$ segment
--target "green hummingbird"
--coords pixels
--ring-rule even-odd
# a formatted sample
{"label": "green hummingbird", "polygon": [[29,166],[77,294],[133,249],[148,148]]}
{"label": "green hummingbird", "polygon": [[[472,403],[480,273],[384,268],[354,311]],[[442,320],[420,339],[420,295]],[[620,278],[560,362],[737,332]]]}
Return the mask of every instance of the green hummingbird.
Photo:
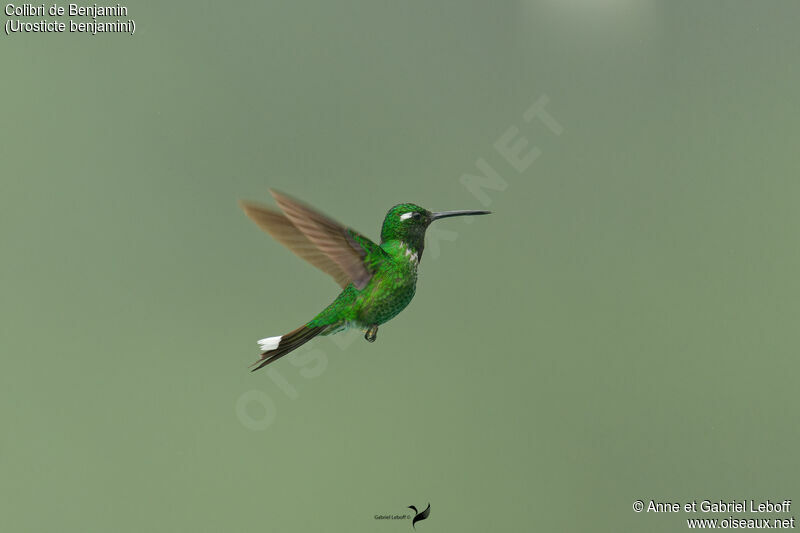
{"label": "green hummingbird", "polygon": [[395,205],[386,214],[381,231],[381,245],[377,244],[356,231],[337,222],[313,208],[283,193],[269,189],[282,212],[268,207],[244,201],[239,203],[247,215],[261,228],[297,255],[333,277],[343,290],[332,303],[307,323],[286,334],[258,340],[262,355],[253,365],[255,371],[275,361],[318,335],[329,335],[350,328],[358,328],[365,332],[365,339],[373,343],[377,336],[378,326],[393,318],[409,304],[415,293],[418,265],[423,252],[425,231],[433,221],[447,217],[490,214],[490,211],[474,210],[431,212],[415,204],[407,203]]}

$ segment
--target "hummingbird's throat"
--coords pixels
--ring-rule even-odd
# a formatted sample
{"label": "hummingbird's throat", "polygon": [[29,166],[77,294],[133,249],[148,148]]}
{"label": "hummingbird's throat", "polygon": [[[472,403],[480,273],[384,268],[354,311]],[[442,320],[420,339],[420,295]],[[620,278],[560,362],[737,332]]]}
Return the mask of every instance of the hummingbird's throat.
{"label": "hummingbird's throat", "polygon": [[408,243],[403,243],[404,247],[404,255],[412,262],[416,264],[418,263],[422,253],[421,246],[418,250],[408,245]]}

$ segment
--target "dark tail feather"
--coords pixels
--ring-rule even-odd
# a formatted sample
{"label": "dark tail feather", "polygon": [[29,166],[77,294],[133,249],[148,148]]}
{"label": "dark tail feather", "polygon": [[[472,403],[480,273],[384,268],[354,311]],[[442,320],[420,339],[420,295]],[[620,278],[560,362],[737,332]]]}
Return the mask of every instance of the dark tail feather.
{"label": "dark tail feather", "polygon": [[312,339],[323,332],[328,326],[312,327],[302,326],[282,336],[265,340],[260,342],[273,340],[277,343],[277,347],[263,352],[260,358],[252,366],[256,366],[250,371],[255,371],[273,362]]}

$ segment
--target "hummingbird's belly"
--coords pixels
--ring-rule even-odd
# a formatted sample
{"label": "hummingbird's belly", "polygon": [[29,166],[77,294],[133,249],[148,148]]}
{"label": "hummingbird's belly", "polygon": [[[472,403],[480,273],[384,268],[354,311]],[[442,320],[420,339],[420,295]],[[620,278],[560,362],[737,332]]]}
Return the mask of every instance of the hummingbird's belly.
{"label": "hummingbird's belly", "polygon": [[412,279],[391,279],[378,281],[370,291],[368,286],[362,293],[363,303],[358,318],[362,325],[367,326],[384,323],[396,316],[409,304],[415,294],[416,282],[416,276]]}

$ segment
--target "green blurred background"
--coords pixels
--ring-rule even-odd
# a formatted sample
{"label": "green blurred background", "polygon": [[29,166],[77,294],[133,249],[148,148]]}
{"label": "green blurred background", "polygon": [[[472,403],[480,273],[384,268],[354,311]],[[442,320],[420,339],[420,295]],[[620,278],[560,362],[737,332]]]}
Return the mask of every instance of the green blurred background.
{"label": "green blurred background", "polygon": [[[431,504],[431,518],[416,525],[418,531],[683,531],[687,515],[634,514],[633,500],[800,499],[798,398],[800,293],[798,244],[800,44],[796,26],[800,10],[795,2],[665,2],[621,0],[551,0],[538,2],[131,2],[136,35],[3,35],[0,224],[2,299],[0,310],[0,528],[4,531],[294,531],[406,532],[411,521],[373,518]],[[248,373],[260,337],[282,334],[312,317],[338,293],[334,283],[265,235],[238,210],[237,199],[268,200],[268,186],[296,195],[375,239],[387,208],[411,201],[435,210],[485,207],[459,180],[482,158],[502,177],[505,190],[482,189],[493,216],[440,222],[424,257],[416,299],[368,345],[359,335],[322,338],[272,367],[272,372]],[[512,126],[541,154],[519,173],[492,146]],[[522,114],[543,95],[561,134]]]}

